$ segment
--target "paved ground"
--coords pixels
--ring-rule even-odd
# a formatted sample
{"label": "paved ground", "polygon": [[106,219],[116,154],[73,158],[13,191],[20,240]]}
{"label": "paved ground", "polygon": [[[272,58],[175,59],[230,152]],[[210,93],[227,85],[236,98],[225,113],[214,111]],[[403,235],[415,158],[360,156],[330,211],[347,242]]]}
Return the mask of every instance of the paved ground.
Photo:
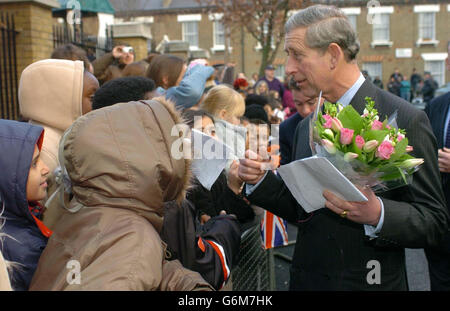
{"label": "paved ground", "polygon": [[[409,287],[411,291],[429,291],[430,289],[427,261],[423,249],[406,249],[405,254]],[[276,282],[276,291],[287,291],[289,288],[289,269],[290,263],[281,257],[282,256],[274,256]],[[283,247],[279,247],[274,250],[277,253],[292,257],[294,250],[294,245],[290,245]],[[296,227],[288,224],[288,233],[289,241],[295,241],[297,234]]]}

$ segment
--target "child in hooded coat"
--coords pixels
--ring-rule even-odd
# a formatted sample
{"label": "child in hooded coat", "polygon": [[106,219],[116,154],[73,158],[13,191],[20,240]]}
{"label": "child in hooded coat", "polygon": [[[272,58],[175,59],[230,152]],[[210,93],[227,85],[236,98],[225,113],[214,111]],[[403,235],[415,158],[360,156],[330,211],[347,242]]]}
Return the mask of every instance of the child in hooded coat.
{"label": "child in hooded coat", "polygon": [[39,156],[43,141],[44,131],[42,127],[20,122],[5,120],[0,120],[0,149],[8,152],[0,152],[0,165],[2,172],[0,176],[0,193],[2,194],[5,207],[2,216],[4,223],[2,230],[5,235],[0,251],[6,260],[16,263],[16,267],[12,271],[10,276],[12,288],[16,290],[28,290],[32,278],[35,271],[41,254],[46,246],[48,239],[52,233],[41,221],[43,209],[38,202],[46,197],[48,168]]}

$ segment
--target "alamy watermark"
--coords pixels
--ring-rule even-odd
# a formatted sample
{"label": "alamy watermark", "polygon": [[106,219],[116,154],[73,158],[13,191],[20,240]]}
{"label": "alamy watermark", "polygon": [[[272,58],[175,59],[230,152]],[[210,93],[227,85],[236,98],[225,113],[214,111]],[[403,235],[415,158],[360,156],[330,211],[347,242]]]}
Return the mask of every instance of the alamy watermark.
{"label": "alamy watermark", "polygon": [[371,260],[367,263],[366,267],[367,269],[371,269],[368,273],[366,277],[366,280],[369,285],[380,285],[381,283],[381,265],[379,261],[377,260]]}
{"label": "alamy watermark", "polygon": [[77,25],[81,24],[81,5],[79,1],[75,0],[69,0],[66,5],[66,9],[68,10],[66,18],[67,23],[70,25],[78,24]]}
{"label": "alamy watermark", "polygon": [[81,283],[81,266],[79,261],[77,260],[71,260],[67,262],[66,267],[69,270],[66,276],[66,280],[69,285],[80,285]]}
{"label": "alamy watermark", "polygon": [[377,8],[381,6],[380,2],[376,0],[369,0],[366,6],[369,10],[369,12],[367,15],[367,20],[368,24],[372,24],[379,25],[381,24],[381,15],[380,13],[370,12],[371,10],[370,11],[371,7],[374,12],[376,7]]}

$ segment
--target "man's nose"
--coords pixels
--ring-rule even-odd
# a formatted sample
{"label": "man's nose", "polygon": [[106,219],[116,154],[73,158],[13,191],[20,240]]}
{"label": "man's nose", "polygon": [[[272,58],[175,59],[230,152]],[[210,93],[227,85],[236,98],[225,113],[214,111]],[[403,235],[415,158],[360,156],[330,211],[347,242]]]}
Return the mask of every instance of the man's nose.
{"label": "man's nose", "polygon": [[289,76],[294,75],[297,71],[295,64],[295,62],[289,55],[286,62],[285,71],[286,75]]}

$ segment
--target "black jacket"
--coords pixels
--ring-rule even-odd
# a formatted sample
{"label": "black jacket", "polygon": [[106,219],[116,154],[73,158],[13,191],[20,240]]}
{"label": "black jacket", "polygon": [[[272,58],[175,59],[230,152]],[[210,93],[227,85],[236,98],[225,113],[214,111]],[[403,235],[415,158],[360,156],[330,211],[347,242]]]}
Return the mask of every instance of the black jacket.
{"label": "black jacket", "polygon": [[[430,104],[425,107],[425,111],[430,121],[432,129],[436,137],[437,141],[437,146],[439,149],[443,148],[444,142],[444,135],[447,133],[444,133],[446,117],[450,108],[450,91],[432,100]],[[442,180],[442,184],[447,203],[447,207],[450,214],[450,173],[441,173]]]}
{"label": "black jacket", "polygon": [[[371,96],[382,120],[398,110],[397,126],[406,130],[410,145],[414,147],[413,156],[424,158],[425,162],[415,174],[411,185],[376,194],[382,199],[384,206],[384,223],[378,237],[371,240],[365,235],[364,226],[343,218],[326,208],[320,209],[311,214],[306,213],[294,198],[282,180],[269,172],[261,183],[248,197],[251,202],[274,213],[290,222],[298,224],[298,234],[291,269],[290,290],[407,290],[404,248],[421,248],[432,245],[438,245],[448,225],[448,215],[446,211],[437,162],[437,151],[436,141],[425,113],[415,108],[402,99],[376,87],[370,81],[365,81],[352,100],[351,105],[361,114],[365,106],[365,96]],[[309,144],[309,126],[310,116],[298,125],[294,139],[293,158],[300,159],[312,156]],[[381,268],[381,284],[370,285],[367,281],[368,273],[372,270],[368,266],[371,260],[378,260]]]}
{"label": "black jacket", "polygon": [[422,93],[424,102],[429,103],[430,103],[433,98],[434,98],[435,91],[438,87],[437,83],[432,79],[426,79],[422,88]]}
{"label": "black jacket", "polygon": [[293,115],[281,123],[279,127],[279,137],[280,149],[281,157],[280,164],[283,165],[290,163],[292,159],[291,160],[293,142],[295,131],[299,123],[303,118],[298,112]]}
{"label": "black jacket", "polygon": [[235,214],[240,223],[244,223],[252,221],[255,215],[253,210],[249,204],[241,197],[235,194],[227,185],[227,178],[224,172],[222,172],[212,187],[210,192],[205,188],[195,179],[193,186],[188,192],[186,198],[194,204],[198,216],[206,214],[212,217],[219,215],[222,210],[226,211],[227,214]]}

